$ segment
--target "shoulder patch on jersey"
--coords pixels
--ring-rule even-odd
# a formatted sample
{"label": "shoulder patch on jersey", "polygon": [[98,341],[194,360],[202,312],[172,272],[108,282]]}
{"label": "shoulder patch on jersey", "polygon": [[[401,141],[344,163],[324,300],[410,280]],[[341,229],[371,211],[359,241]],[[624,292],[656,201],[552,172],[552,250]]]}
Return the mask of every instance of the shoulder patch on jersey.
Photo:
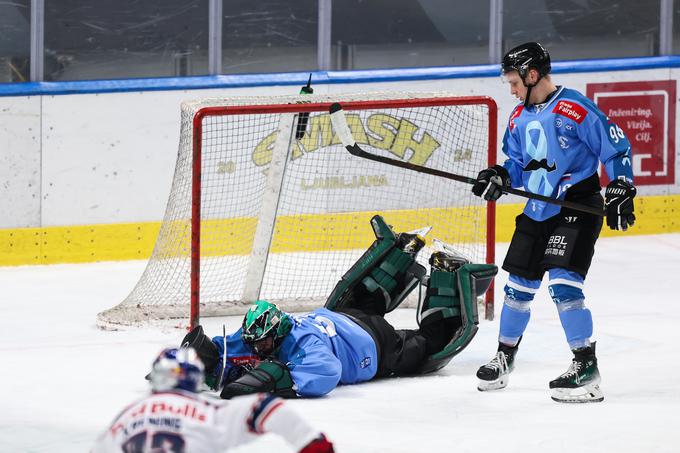
{"label": "shoulder patch on jersey", "polygon": [[579,124],[581,124],[585,118],[588,112],[585,108],[578,104],[564,100],[560,100],[555,106],[552,112],[562,115],[575,121]]}
{"label": "shoulder patch on jersey", "polygon": [[261,434],[267,433],[263,425],[270,415],[283,404],[283,401],[279,398],[271,394],[262,394],[254,404],[251,409],[251,412],[246,422],[250,432]]}
{"label": "shoulder patch on jersey", "polygon": [[520,116],[524,106],[522,105],[518,105],[512,113],[509,119],[509,122],[508,127],[511,132],[514,129],[515,125],[515,119],[519,117]]}

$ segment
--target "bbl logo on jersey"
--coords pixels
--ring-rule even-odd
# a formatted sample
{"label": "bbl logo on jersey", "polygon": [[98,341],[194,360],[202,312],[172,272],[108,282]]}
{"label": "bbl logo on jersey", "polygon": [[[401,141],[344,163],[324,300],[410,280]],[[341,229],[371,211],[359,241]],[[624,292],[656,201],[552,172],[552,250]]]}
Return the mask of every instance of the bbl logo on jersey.
{"label": "bbl logo on jersey", "polygon": [[552,235],[549,239],[548,243],[545,250],[545,256],[553,255],[556,256],[564,256],[567,248],[569,244],[568,243],[566,235]]}

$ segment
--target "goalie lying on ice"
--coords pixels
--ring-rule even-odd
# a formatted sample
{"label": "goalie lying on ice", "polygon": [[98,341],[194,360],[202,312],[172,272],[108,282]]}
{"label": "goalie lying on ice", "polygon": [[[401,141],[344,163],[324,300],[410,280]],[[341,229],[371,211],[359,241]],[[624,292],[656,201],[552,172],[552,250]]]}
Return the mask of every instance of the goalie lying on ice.
{"label": "goalie lying on ice", "polygon": [[[435,252],[430,258],[431,271],[429,277],[425,268],[416,262],[416,255],[426,242],[419,235],[408,233],[395,234],[380,216],[374,216],[371,223],[377,239],[338,283],[323,307],[301,316],[285,313],[274,304],[263,300],[256,301],[246,314],[241,329],[230,335],[208,338],[199,325],[183,339],[183,346],[195,347],[206,366],[207,384],[226,398],[258,392],[271,392],[284,397],[318,397],[326,394],[340,384],[354,384],[380,377],[420,374],[434,371],[444,366],[471,341],[477,330],[477,297],[485,293],[498,270],[494,264],[472,264],[460,256],[446,252]],[[397,330],[384,319],[384,315],[394,309],[419,285],[423,285],[425,295],[418,308],[419,329]]]}

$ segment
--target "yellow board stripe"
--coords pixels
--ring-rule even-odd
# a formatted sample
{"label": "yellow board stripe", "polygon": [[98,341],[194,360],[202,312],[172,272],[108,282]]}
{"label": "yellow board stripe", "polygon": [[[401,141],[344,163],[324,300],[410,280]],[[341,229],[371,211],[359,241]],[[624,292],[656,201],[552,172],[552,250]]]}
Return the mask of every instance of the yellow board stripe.
{"label": "yellow board stripe", "polygon": [[[333,250],[346,250],[367,248],[376,238],[370,226],[370,219],[377,214],[381,214],[396,231],[409,231],[428,226],[433,228],[434,236],[446,242],[472,242],[481,240],[477,227],[470,227],[475,223],[479,224],[479,228],[485,228],[485,218],[482,206],[471,208],[427,208],[416,210],[392,210],[381,212],[362,212],[319,214],[310,214],[278,217],[271,246],[273,253],[298,252],[311,252]],[[201,232],[201,248],[203,256],[246,255],[251,254],[256,226],[256,218],[240,218],[203,220]],[[163,235],[174,240],[157,244],[156,256],[163,258],[189,257],[190,223],[186,220],[172,222],[164,227],[171,231]]]}
{"label": "yellow board stripe", "polygon": [[160,227],[161,222],[150,222],[146,223],[110,224],[79,226],[10,229],[0,230],[0,265],[16,265],[70,263],[140,259],[147,259],[150,255]]}
{"label": "yellow board stripe", "polygon": [[433,235],[446,242],[453,242],[455,237],[461,242],[470,242],[476,239],[470,226],[458,229],[453,223],[457,221],[464,221],[465,217],[477,219],[483,218],[481,208],[430,208],[418,210],[392,210],[385,212],[364,212],[282,217],[278,219],[272,247],[274,253],[289,252],[358,249],[367,248],[376,239],[369,222],[374,214],[381,214],[396,232],[409,231],[428,226],[432,227]]}
{"label": "yellow board stripe", "polygon": [[[35,228],[0,229],[0,266],[149,259],[161,226],[161,222],[134,223]],[[373,213],[359,213],[312,215],[279,218],[272,248],[274,252],[315,251],[333,249],[366,248],[374,239],[368,221]],[[605,225],[602,231],[602,237],[680,232],[680,195],[640,197],[636,199],[637,224],[626,233],[609,230]],[[252,240],[227,240],[232,246],[226,252],[222,246],[211,252],[210,243],[214,241],[222,243],[236,231],[254,231],[254,218],[205,221],[203,246],[205,255],[220,254],[247,254],[252,246]],[[522,211],[522,204],[507,205],[501,204],[497,206],[496,238],[498,242],[510,242],[514,228],[514,218]],[[395,231],[407,231],[426,226],[417,211],[403,210],[384,213],[386,220],[394,226]],[[177,222],[177,228],[186,246],[177,251],[177,243],[159,245],[165,256],[188,255],[188,222]],[[427,209],[425,214],[465,224],[467,219],[461,218],[462,210],[452,209]],[[432,225],[434,235],[445,241],[454,240],[442,235],[450,226],[447,221]],[[472,241],[474,237],[463,237],[463,241]],[[459,236],[465,229],[453,233]]]}
{"label": "yellow board stripe", "polygon": [[[656,196],[636,197],[635,206],[636,224],[629,230],[625,232],[608,229],[606,221],[599,237],[616,237],[624,235],[644,235],[680,232],[680,195],[670,195],[666,196]],[[524,205],[520,204],[503,205],[499,203],[497,207],[496,238],[497,242],[510,242],[515,224],[515,217],[521,213]]]}

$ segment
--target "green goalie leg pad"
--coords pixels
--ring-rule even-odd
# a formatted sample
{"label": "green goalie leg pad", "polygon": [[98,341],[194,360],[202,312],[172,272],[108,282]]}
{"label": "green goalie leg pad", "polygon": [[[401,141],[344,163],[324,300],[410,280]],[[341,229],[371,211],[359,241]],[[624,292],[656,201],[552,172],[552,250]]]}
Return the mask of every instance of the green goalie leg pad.
{"label": "green goalie leg pad", "polygon": [[220,395],[224,399],[229,399],[233,397],[255,393],[271,393],[286,398],[293,398],[297,396],[293,388],[293,381],[289,371],[285,364],[275,359],[269,359],[262,362],[252,370],[248,370],[245,374],[236,380],[224,386]]}
{"label": "green goalie leg pad", "polygon": [[385,258],[371,270],[369,274],[361,280],[361,284],[372,294],[383,299],[386,313],[395,309],[408,295],[418,284],[421,278],[425,275],[426,271],[423,267],[415,262],[415,258],[409,254],[397,248],[394,248],[390,250]]}
{"label": "green goalie leg pad", "polygon": [[397,248],[397,236],[381,216],[377,215],[370,220],[376,239],[370,247],[348,271],[342,276],[324,305],[328,310],[336,310],[352,304],[354,300],[354,290],[360,286],[369,294],[382,300],[385,305],[385,312],[395,309],[417,285],[426,272],[424,267],[416,263],[413,256]]}
{"label": "green goalie leg pad", "polygon": [[427,294],[421,315],[421,322],[433,322],[442,319],[451,318],[460,315],[460,298],[458,293],[455,272],[436,271],[432,271],[428,284]]}
{"label": "green goalie leg pad", "polygon": [[[430,295],[428,310],[444,309],[440,311],[442,318],[456,316],[456,302],[459,308],[462,324],[448,344],[440,351],[429,356],[419,371],[421,373],[427,373],[435,371],[447,365],[451,359],[466,347],[474,337],[478,329],[477,298],[485,294],[498,270],[497,266],[490,264],[464,264],[454,272],[431,272],[436,278],[434,283],[430,282],[430,287],[434,286],[436,294]],[[444,306],[435,308],[435,304]],[[440,276],[437,274],[449,274]]]}

